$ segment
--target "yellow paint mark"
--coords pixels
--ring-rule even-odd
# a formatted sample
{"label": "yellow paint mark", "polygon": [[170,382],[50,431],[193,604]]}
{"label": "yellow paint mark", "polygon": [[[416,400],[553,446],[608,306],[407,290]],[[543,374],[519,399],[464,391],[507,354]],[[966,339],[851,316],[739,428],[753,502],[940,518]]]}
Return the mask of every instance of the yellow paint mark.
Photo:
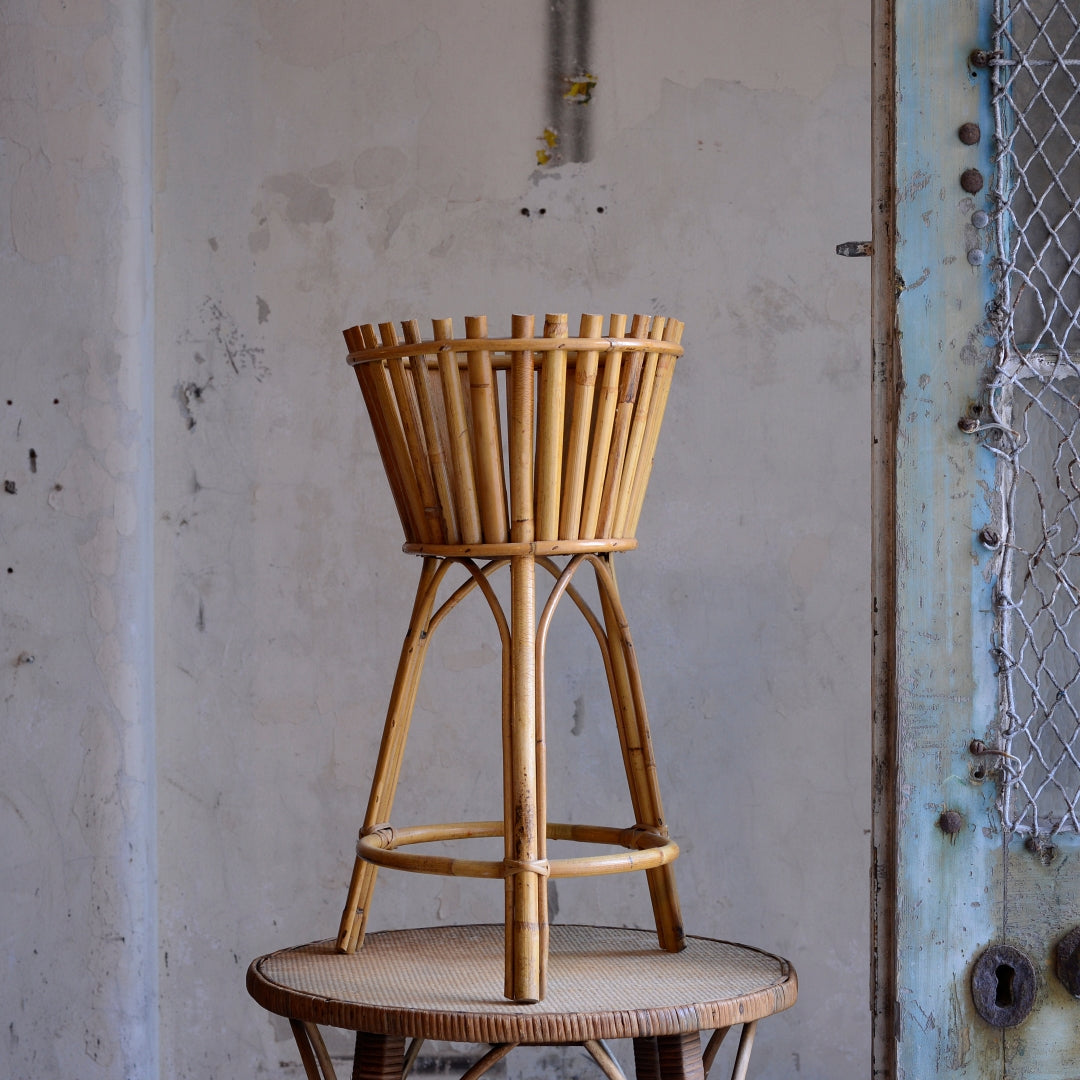
{"label": "yellow paint mark", "polygon": [[581,104],[588,104],[591,100],[592,91],[597,84],[597,78],[590,73],[585,72],[579,75],[565,78],[569,88],[563,94],[564,99],[571,102]]}
{"label": "yellow paint mark", "polygon": [[549,164],[554,160],[554,156],[553,152],[558,144],[558,133],[548,126],[537,139],[545,145],[536,151],[537,166],[543,166]]}

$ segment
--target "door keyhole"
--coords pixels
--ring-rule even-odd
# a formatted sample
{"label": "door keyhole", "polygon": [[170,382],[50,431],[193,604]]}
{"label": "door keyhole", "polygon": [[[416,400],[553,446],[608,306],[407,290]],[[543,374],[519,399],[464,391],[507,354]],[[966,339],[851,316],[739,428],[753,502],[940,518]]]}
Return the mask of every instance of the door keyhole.
{"label": "door keyhole", "polygon": [[995,1000],[997,1006],[1003,1008],[1009,1008],[1013,1006],[1013,979],[1015,975],[1015,969],[1007,964],[999,964],[996,970],[997,986]]}
{"label": "door keyhole", "polygon": [[990,946],[980,955],[972,971],[971,982],[973,1002],[978,1013],[987,1023],[997,1028],[1011,1027],[1023,1022],[1034,1007],[1037,987],[1037,981],[1034,965],[1025,954],[1011,946],[1001,944]]}

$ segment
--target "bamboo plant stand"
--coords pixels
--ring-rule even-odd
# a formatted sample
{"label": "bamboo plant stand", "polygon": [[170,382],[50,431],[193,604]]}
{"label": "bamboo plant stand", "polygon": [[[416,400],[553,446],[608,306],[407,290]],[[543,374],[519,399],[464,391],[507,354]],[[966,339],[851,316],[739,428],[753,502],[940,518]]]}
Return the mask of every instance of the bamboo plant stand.
{"label": "bamboo plant stand", "polygon": [[[403,322],[401,339],[391,323],[353,327],[344,334],[404,530],[406,551],[423,558],[412,615],[398,665],[336,947],[349,954],[363,944],[378,866],[416,872],[504,879],[506,913],[504,995],[517,1002],[544,998],[548,931],[546,878],[646,871],[660,948],[679,952],[685,943],[671,863],[679,852],[665,824],[640,676],[613,568],[613,555],[632,547],[683,329],[678,320],[644,316],[611,315],[605,336],[600,316],[582,315],[578,338],[569,337],[566,315],[547,315],[542,336],[535,336],[533,316],[513,316],[510,338],[489,338],[485,316],[465,319],[466,338],[455,338],[451,320],[434,320],[432,340],[422,341],[417,322]],[[389,822],[425,653],[435,630],[462,599],[476,590],[487,600],[502,642],[503,820],[392,827]],[[562,824],[548,820],[545,777],[544,662],[547,635],[556,604],[568,595],[594,631],[606,672],[635,821],[630,827]],[[502,836],[503,858],[470,860],[404,851],[414,843]],[[568,840],[616,846],[615,853],[549,860],[547,840]],[[587,565],[596,579],[600,611],[595,614],[572,583],[576,573]],[[509,566],[509,612],[504,611],[490,581],[492,573]],[[453,567],[464,571],[464,583],[437,605],[439,588]],[[538,618],[537,573],[554,581]]]}
{"label": "bamboo plant stand", "polygon": [[[254,960],[247,973],[248,992],[265,1009],[290,1019],[308,1080],[337,1080],[318,1025],[357,1031],[353,1080],[404,1080],[424,1039],[492,1044],[461,1080],[476,1080],[518,1045],[582,1045],[610,1080],[626,1080],[605,1040],[632,1037],[637,1080],[705,1080],[722,1041],[734,1026],[743,1025],[732,1073],[733,1080],[744,1080],[758,1021],[793,1005],[797,996],[797,976],[787,960],[742,945],[689,936],[685,952],[676,957],[659,950],[648,931],[577,926],[552,926],[549,995],[543,1003],[526,1005],[494,1000],[490,988],[502,969],[503,928],[496,926],[443,927],[373,933],[360,953],[341,955],[330,940],[281,951]],[[700,1031],[713,1031],[703,1053]]]}

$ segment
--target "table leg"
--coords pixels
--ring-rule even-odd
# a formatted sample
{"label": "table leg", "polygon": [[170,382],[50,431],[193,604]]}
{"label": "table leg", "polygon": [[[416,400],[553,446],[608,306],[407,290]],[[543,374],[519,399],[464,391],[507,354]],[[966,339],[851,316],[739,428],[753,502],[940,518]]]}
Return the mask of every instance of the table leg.
{"label": "table leg", "polygon": [[357,1080],[402,1080],[405,1058],[405,1037],[361,1032],[357,1032],[352,1079]]}
{"label": "table leg", "polygon": [[640,1038],[634,1039],[635,1065],[637,1080],[704,1080],[700,1038],[699,1032],[695,1031],[678,1035]]}

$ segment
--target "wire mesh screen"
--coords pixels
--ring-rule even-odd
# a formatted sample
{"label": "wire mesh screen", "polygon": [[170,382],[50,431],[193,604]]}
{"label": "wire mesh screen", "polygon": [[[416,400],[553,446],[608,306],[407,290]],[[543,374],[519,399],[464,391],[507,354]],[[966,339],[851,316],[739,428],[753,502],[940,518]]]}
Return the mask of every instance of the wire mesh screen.
{"label": "wire mesh screen", "polygon": [[999,263],[998,295],[992,319],[998,343],[998,362],[991,389],[992,422],[987,446],[998,456],[1003,553],[997,591],[997,654],[1001,676],[1001,725],[1005,756],[1002,810],[1006,828],[1039,836],[1080,831],[1080,380],[1080,34],[1080,7],[1075,0],[995,0],[995,36],[991,64],[996,143],[994,194]]}

